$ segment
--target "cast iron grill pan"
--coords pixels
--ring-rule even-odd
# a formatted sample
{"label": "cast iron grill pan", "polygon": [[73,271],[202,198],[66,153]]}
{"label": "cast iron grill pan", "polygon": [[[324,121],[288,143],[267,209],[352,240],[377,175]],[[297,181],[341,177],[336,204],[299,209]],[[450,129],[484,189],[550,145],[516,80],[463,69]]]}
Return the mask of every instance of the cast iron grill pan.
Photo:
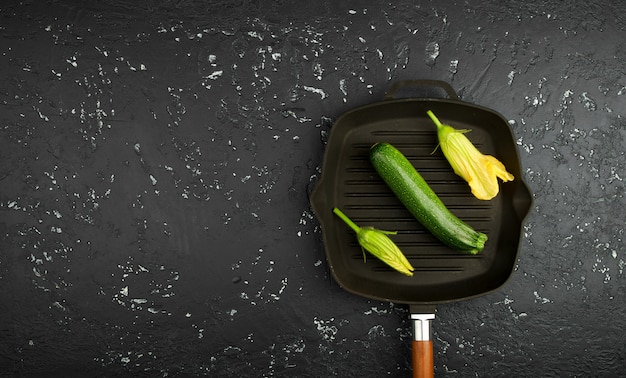
{"label": "cast iron grill pan", "polygon": [[[410,305],[414,336],[412,343],[413,377],[430,377],[434,376],[432,342],[430,335],[430,326],[437,304],[477,297],[496,290],[506,282],[515,268],[519,248],[522,225],[533,201],[530,192],[523,180],[516,144],[507,121],[499,114],[489,109],[459,101],[453,89],[446,83],[435,81],[399,82],[389,93],[393,95],[400,88],[425,86],[443,89],[451,99],[431,98],[392,99],[354,109],[343,115],[333,125],[324,157],[321,177],[311,196],[312,207],[321,224],[327,260],[334,279],[344,289],[360,296]],[[476,256],[451,249],[439,241],[414,218],[382,180],[369,162],[369,148],[377,142],[387,142],[400,149],[444,203],[455,215],[488,236],[484,249]],[[436,127],[427,115],[427,110],[432,110],[442,122],[459,129],[470,129],[468,136],[481,152],[496,156],[516,178],[511,182],[501,183],[499,196],[489,201],[481,201],[474,198],[466,182],[456,175],[438,147]],[[333,207],[338,207],[360,226],[370,226],[399,233],[391,237],[405,254],[415,269],[414,276],[408,277],[393,270],[371,255],[364,255],[353,231],[332,213]]]}
{"label": "cast iron grill pan", "polygon": [[[335,280],[346,290],[371,298],[406,303],[441,303],[473,297],[495,290],[507,280],[515,266],[520,238],[521,225],[530,205],[530,194],[522,179],[517,149],[507,121],[491,110],[455,100],[443,99],[399,99],[385,101],[357,108],[340,117],[333,126],[326,150],[321,178],[312,194],[312,206],[322,225],[327,258]],[[402,151],[451,211],[474,228],[487,234],[489,239],[483,251],[477,255],[470,255],[450,249],[436,239],[409,213],[377,174],[369,160],[368,150],[375,142],[388,142]],[[502,184],[500,194],[491,201],[480,201],[473,197],[467,184],[453,172],[437,145],[436,127],[425,113],[430,108],[442,121],[459,129],[470,129],[469,138],[483,153],[495,155],[515,177],[514,181]],[[416,269],[414,277],[407,277],[394,271],[371,255],[364,256],[353,231],[331,213],[336,205],[360,226],[373,226],[380,229],[399,232],[393,238]]]}

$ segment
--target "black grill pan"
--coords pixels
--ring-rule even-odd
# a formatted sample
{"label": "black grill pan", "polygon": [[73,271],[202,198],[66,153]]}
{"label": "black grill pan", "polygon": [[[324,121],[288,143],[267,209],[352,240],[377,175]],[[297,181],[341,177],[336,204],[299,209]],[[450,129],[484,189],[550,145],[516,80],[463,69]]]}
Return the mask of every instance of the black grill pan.
{"label": "black grill pan", "polygon": [[[460,101],[451,86],[444,81],[401,81],[389,90],[386,100],[357,108],[346,113],[333,124],[325,153],[321,176],[311,195],[312,207],[321,224],[327,260],[335,281],[347,291],[372,299],[408,304],[414,321],[413,362],[414,376],[433,376],[432,343],[430,339],[430,324],[437,304],[473,298],[495,291],[506,282],[514,270],[518,255],[522,226],[532,203],[530,190],[523,180],[517,147],[507,120],[493,110]],[[487,234],[489,238],[483,251],[476,255],[470,255],[451,249],[440,242],[413,218],[378,175],[369,161],[369,148],[376,142],[388,142],[402,151],[451,211],[474,228]],[[468,137],[482,153],[496,156],[516,178],[512,182],[500,183],[500,194],[489,202],[474,199],[466,182],[456,175],[437,147],[436,127],[425,112],[431,109],[442,122],[458,129],[471,129]],[[333,207],[338,207],[360,226],[373,226],[379,229],[399,232],[392,238],[403,251],[415,269],[414,277],[407,277],[393,270],[370,254],[365,262],[354,232],[332,213]],[[449,98],[394,98],[399,92],[426,89],[430,96],[438,90]]]}

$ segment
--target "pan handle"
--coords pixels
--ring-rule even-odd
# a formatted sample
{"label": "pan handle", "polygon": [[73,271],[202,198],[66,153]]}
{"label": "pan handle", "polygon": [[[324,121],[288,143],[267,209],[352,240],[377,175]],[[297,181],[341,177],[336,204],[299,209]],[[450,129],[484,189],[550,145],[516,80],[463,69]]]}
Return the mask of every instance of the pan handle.
{"label": "pan handle", "polygon": [[412,343],[412,356],[413,378],[434,378],[434,367],[433,346],[431,338],[431,322],[435,317],[435,313],[418,314],[412,313],[411,318],[413,322],[413,330],[414,337]]}
{"label": "pan handle", "polygon": [[[410,97],[415,98],[434,98],[445,99],[447,94],[447,98],[455,100],[460,100],[457,94],[450,84],[444,81],[434,80],[403,80],[395,83],[387,92],[384,97],[385,100]],[[404,96],[400,94],[404,92]]]}

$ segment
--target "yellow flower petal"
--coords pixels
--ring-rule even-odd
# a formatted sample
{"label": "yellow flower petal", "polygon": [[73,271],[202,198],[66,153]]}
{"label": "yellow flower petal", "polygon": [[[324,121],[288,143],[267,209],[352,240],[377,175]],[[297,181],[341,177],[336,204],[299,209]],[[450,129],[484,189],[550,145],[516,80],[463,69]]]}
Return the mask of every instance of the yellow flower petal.
{"label": "yellow flower petal", "polygon": [[438,137],[440,146],[444,155],[452,167],[455,173],[467,181],[474,196],[481,200],[488,200],[493,198],[498,194],[499,190],[498,178],[505,182],[513,180],[514,176],[508,172],[503,164],[493,156],[489,155],[483,155],[469,140],[465,135],[470,130],[457,130],[450,126],[442,124],[431,111],[427,111],[428,115],[438,127]]}
{"label": "yellow flower petal", "polygon": [[371,227],[361,227],[357,234],[357,238],[360,245],[366,250],[391,267],[408,276],[412,276],[414,269],[401,251],[397,246],[386,234],[395,234],[395,232],[382,231]]}
{"label": "yellow flower petal", "polygon": [[504,165],[491,155],[481,155],[480,160],[480,164],[475,165],[480,167],[480,169],[475,169],[474,173],[465,178],[469,185],[474,196],[479,199],[484,200],[488,200],[494,198],[499,193],[499,185],[497,179],[498,177],[503,178],[503,181],[509,181],[513,179],[513,176],[504,170]]}
{"label": "yellow flower petal", "polygon": [[396,232],[384,231],[376,229],[372,227],[360,227],[349,218],[338,208],[334,208],[333,212],[347,224],[357,235],[357,239],[361,247],[369,252],[394,269],[408,276],[412,276],[414,269],[401,251],[397,246],[387,235],[390,234],[396,234]]}

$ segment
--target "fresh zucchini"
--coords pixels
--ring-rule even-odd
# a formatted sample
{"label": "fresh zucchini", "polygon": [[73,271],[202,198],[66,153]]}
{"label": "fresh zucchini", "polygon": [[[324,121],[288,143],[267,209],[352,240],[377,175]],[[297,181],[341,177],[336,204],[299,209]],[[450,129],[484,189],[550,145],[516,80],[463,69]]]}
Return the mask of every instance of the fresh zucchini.
{"label": "fresh zucchini", "polygon": [[448,246],[474,255],[482,250],[487,239],[487,235],[477,231],[450,212],[439,198],[404,155],[389,143],[377,143],[370,148],[370,160],[378,173],[398,198],[416,219],[422,224],[436,237]]}

